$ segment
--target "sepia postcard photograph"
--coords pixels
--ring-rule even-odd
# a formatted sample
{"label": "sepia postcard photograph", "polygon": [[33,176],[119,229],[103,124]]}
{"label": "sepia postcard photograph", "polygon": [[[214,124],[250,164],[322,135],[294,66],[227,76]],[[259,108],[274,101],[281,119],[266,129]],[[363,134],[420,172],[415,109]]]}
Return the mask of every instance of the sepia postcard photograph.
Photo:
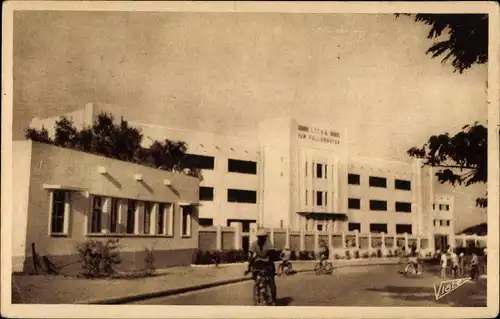
{"label": "sepia postcard photograph", "polygon": [[499,256],[499,7],[495,2],[432,3],[388,2],[321,3],[277,2],[47,2],[10,1],[4,5],[2,77],[2,317],[115,318],[316,318],[320,317],[493,318],[499,314]]}

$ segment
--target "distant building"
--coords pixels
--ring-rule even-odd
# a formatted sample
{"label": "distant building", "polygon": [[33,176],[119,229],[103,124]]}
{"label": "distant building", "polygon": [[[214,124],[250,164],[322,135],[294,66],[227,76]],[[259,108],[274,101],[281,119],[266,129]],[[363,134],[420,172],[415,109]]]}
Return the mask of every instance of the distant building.
{"label": "distant building", "polygon": [[[188,145],[189,158],[202,170],[203,180],[200,185],[199,221],[201,226],[241,224],[244,236],[248,235],[250,228],[260,225],[267,227],[328,231],[383,232],[390,234],[405,233],[428,237],[432,246],[454,245],[453,219],[454,198],[445,194],[434,194],[433,187],[435,180],[432,169],[423,167],[421,160],[414,160],[410,163],[363,157],[350,156],[344,142],[346,131],[334,128],[312,126],[287,117],[262,121],[254,138],[238,138],[135,122],[126,118],[130,125],[141,129],[145,137],[144,142],[146,147],[153,140],[171,139],[185,141]],[[111,112],[118,119],[123,113],[120,107],[88,103],[83,110],[67,114],[79,128],[90,123],[102,111]],[[35,119],[31,127],[50,129],[57,118]]]}
{"label": "distant building", "polygon": [[198,246],[198,223],[197,208],[199,179],[72,150],[29,141],[14,141],[13,146],[13,271],[25,271],[32,268],[32,243],[40,256],[46,256],[58,265],[72,265],[79,268],[76,244],[89,239],[119,239],[121,256],[124,260],[121,267],[141,269],[144,265],[145,248],[153,249],[155,253],[155,266],[159,268],[176,265],[186,265],[192,262],[193,253]]}

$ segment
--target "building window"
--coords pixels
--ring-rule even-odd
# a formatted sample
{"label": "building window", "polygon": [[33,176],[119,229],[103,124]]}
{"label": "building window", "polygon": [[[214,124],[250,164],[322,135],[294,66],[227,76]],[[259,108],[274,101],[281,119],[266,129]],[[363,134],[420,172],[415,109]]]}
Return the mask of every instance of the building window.
{"label": "building window", "polygon": [[318,231],[322,231],[323,229],[323,225],[319,224],[317,224],[317,229]]}
{"label": "building window", "polygon": [[325,192],[324,193],[324,205],[327,206],[328,204],[328,198],[327,194],[329,193]]}
{"label": "building window", "polygon": [[202,227],[208,227],[213,226],[213,219],[211,218],[200,218],[199,221],[199,225]]}
{"label": "building window", "polygon": [[348,208],[351,209],[360,209],[360,199],[354,198],[349,198],[348,201]]}
{"label": "building window", "polygon": [[252,161],[229,159],[228,162],[228,172],[242,173],[245,174],[253,174],[253,175],[257,174],[257,163]]}
{"label": "building window", "polygon": [[158,206],[157,235],[162,235],[173,236],[173,228],[174,222],[173,224],[174,219],[173,212],[173,204],[161,203]]}
{"label": "building window", "polygon": [[110,233],[117,233],[118,231],[118,213],[119,203],[117,198],[110,198],[111,205],[110,210]]}
{"label": "building window", "polygon": [[101,233],[102,229],[102,225],[103,199],[101,196],[92,196],[92,207],[91,220],[91,224],[90,233]]}
{"label": "building window", "polygon": [[412,234],[412,225],[410,224],[396,224],[396,232],[397,234],[401,234],[405,233]]}
{"label": "building window", "polygon": [[396,179],[395,182],[395,188],[401,190],[411,190],[411,181]]}
{"label": "building window", "polygon": [[371,224],[370,225],[370,232],[373,233],[387,233],[387,224],[373,223]]}
{"label": "building window", "polygon": [[360,223],[349,222],[348,225],[348,231],[353,231],[357,230],[359,233],[361,230]]}
{"label": "building window", "polygon": [[450,206],[447,204],[439,204],[439,210],[444,211],[448,211],[450,210]]}
{"label": "building window", "polygon": [[189,206],[182,206],[181,209],[182,213],[181,220],[181,236],[184,237],[190,237],[191,235],[191,209],[193,209]]}
{"label": "building window", "polygon": [[328,165],[324,165],[324,178],[327,179],[328,177],[328,173],[327,172],[328,170],[327,169]]}
{"label": "building window", "polygon": [[305,162],[305,176],[308,176],[308,162]]}
{"label": "building window", "polygon": [[431,205],[433,206],[433,210],[437,209],[436,208],[436,204]]}
{"label": "building window", "polygon": [[434,226],[437,226],[437,220],[434,220],[433,223]]}
{"label": "building window", "polygon": [[387,211],[387,203],[386,201],[378,200],[370,200],[370,210],[375,211]]}
{"label": "building window", "polygon": [[395,211],[398,212],[411,212],[412,210],[412,204],[407,202],[396,202],[395,205]]}
{"label": "building window", "polygon": [[353,185],[360,185],[360,175],[356,174],[348,174],[348,184]]}
{"label": "building window", "polygon": [[144,208],[143,227],[143,233],[146,234],[150,234],[151,220],[151,216],[153,212],[154,204],[151,202],[144,202]]}
{"label": "building window", "polygon": [[305,205],[308,205],[308,190],[305,190]]}
{"label": "building window", "polygon": [[67,218],[69,218],[69,192],[65,191],[53,191],[51,194],[51,223],[50,230],[52,235],[57,235],[68,234],[64,223],[67,223]]}
{"label": "building window", "polygon": [[444,220],[440,220],[440,226],[444,226],[445,225],[445,221]]}
{"label": "building window", "polygon": [[202,201],[213,201],[214,197],[214,188],[212,187],[205,187],[201,186],[199,189],[199,200]]}
{"label": "building window", "polygon": [[316,194],[316,206],[322,206],[323,204],[323,195],[321,191],[317,191]]}
{"label": "building window", "polygon": [[316,178],[320,178],[319,179],[323,178],[323,165],[318,163],[316,165]]}
{"label": "building window", "polygon": [[369,186],[372,187],[376,187],[385,188],[387,187],[386,178],[370,176],[369,179]]}
{"label": "building window", "polygon": [[201,155],[190,154],[186,154],[183,161],[185,166],[190,167],[194,167],[200,169],[214,170],[214,157]]}
{"label": "building window", "polygon": [[450,226],[450,220],[446,220],[446,226]]}
{"label": "building window", "polygon": [[250,190],[228,189],[227,194],[228,202],[247,203],[251,203],[255,204],[257,201],[257,195],[256,191]]}
{"label": "building window", "polygon": [[134,233],[135,223],[135,215],[137,206],[137,202],[134,200],[129,199],[127,205],[126,232],[128,234],[132,234]]}

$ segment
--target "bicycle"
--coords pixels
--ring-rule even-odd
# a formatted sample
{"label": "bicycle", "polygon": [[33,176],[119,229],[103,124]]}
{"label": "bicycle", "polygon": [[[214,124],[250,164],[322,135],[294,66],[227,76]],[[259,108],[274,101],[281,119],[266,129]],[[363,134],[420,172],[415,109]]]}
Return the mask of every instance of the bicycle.
{"label": "bicycle", "polygon": [[258,305],[267,306],[273,304],[271,288],[270,281],[270,277],[266,270],[262,269],[263,270],[255,270],[255,280],[253,288],[253,299],[254,305]]}
{"label": "bicycle", "polygon": [[414,275],[420,275],[420,273],[418,269],[418,264],[416,264],[412,262],[408,262],[402,274],[402,277],[405,277],[409,275],[409,274]]}
{"label": "bicycle", "polygon": [[316,264],[315,269],[316,275],[327,274],[333,272],[333,265],[331,261],[327,260],[325,260],[324,263],[319,262]]}
{"label": "bicycle", "polygon": [[288,276],[292,271],[292,265],[290,261],[282,261],[282,262],[279,266],[279,275],[283,277]]}

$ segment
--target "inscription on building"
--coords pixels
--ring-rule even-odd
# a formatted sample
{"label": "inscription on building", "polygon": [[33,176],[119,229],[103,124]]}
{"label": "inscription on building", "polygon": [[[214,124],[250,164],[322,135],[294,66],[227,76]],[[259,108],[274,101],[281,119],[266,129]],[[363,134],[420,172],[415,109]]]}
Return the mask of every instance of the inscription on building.
{"label": "inscription on building", "polygon": [[299,139],[306,139],[311,140],[317,142],[333,144],[340,144],[339,137],[340,139],[340,135],[338,132],[319,128],[315,127],[310,127],[302,125],[298,125],[297,132]]}

